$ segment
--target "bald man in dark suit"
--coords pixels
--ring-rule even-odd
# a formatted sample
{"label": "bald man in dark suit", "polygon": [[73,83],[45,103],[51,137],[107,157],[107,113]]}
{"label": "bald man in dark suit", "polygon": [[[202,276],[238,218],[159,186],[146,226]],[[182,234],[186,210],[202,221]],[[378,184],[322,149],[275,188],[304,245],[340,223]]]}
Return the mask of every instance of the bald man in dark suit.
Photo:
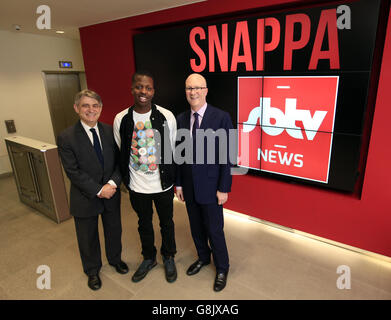
{"label": "bald man in dark suit", "polygon": [[[231,166],[228,160],[228,147],[227,154],[223,155],[225,161],[219,162],[219,142],[212,148],[206,148],[201,163],[185,163],[177,166],[176,185],[176,195],[181,201],[185,201],[190,223],[191,233],[197,250],[198,258],[187,270],[187,275],[191,276],[199,272],[202,267],[210,263],[212,254],[214,263],[216,267],[216,275],[213,290],[222,291],[226,285],[229,267],[229,260],[223,227],[224,227],[223,204],[228,200],[228,194],[231,190],[232,179],[231,172]],[[205,78],[199,74],[191,74],[186,80],[186,97],[191,108],[177,116],[177,129],[190,129],[194,146],[202,142],[196,134],[197,130],[204,131],[208,130],[215,132],[223,130],[228,136],[229,130],[233,128],[230,116],[227,112],[214,107],[206,102],[208,90]],[[214,153],[215,163],[208,163],[208,152]]]}

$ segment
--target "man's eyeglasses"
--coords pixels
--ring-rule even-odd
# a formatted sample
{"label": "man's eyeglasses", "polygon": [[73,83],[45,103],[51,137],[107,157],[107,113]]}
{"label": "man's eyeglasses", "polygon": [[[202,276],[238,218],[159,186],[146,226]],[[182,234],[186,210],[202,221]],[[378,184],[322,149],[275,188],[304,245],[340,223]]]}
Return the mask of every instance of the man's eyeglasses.
{"label": "man's eyeglasses", "polygon": [[188,92],[192,92],[193,91],[198,92],[200,90],[208,88],[206,87],[187,87],[184,89]]}

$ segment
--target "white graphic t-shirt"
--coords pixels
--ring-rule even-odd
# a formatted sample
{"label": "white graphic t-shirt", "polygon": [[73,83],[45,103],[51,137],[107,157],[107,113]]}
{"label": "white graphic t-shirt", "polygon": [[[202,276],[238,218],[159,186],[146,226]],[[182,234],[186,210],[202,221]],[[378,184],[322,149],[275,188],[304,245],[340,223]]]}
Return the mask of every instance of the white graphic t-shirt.
{"label": "white graphic t-shirt", "polygon": [[153,193],[162,191],[160,180],[160,176],[157,163],[156,152],[156,142],[154,136],[154,131],[150,119],[151,111],[145,114],[141,114],[133,111],[134,129],[132,135],[130,162],[130,168],[132,176],[130,183],[130,187],[133,191],[138,192],[149,193],[148,189]]}
{"label": "white graphic t-shirt", "polygon": [[[132,133],[130,154],[129,165],[130,176],[129,188],[134,191],[140,193],[156,193],[165,191],[171,188],[171,186],[164,190],[162,190],[160,178],[159,166],[160,158],[160,154],[157,154],[159,139],[155,139],[155,135],[159,132],[156,129],[152,129],[152,125],[150,120],[151,112],[143,114],[138,113],[133,110],[133,116],[134,126]],[[168,125],[170,136],[171,148],[174,149],[176,136],[176,120],[171,111],[160,106],[156,105],[157,111],[163,114],[167,122],[163,123],[163,127]],[[113,129],[115,140],[119,148],[121,148],[121,143],[120,128],[123,117],[129,113],[129,108],[128,108],[117,114],[114,120]]]}

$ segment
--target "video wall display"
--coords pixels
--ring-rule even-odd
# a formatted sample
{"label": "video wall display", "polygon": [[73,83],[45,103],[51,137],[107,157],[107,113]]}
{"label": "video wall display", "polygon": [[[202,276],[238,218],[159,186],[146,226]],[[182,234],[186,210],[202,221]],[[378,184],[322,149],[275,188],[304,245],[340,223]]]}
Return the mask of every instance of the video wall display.
{"label": "video wall display", "polygon": [[229,112],[238,132],[238,167],[249,168],[249,173],[349,192],[353,192],[356,186],[365,118],[368,112],[367,100],[377,33],[381,0],[361,0],[357,1],[318,5],[313,7],[266,14],[262,13],[230,20],[174,27],[141,33],[134,37],[136,68],[150,70],[154,74],[156,91],[154,102],[172,110],[175,115],[189,108],[184,90],[186,77],[193,72],[201,73],[206,79],[209,89],[207,99],[209,103]]}

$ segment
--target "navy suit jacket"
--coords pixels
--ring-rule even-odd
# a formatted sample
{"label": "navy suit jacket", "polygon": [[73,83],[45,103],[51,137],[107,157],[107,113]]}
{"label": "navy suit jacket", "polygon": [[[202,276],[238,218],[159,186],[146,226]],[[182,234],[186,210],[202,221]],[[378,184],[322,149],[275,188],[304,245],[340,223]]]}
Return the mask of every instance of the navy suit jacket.
{"label": "navy suit jacket", "polygon": [[[203,164],[187,164],[177,165],[176,176],[176,186],[182,186],[185,201],[190,201],[194,200],[200,204],[206,204],[217,203],[216,191],[230,192],[232,181],[231,170],[231,165],[229,161],[229,138],[228,130],[233,128],[231,119],[228,113],[212,106],[208,104],[203,118],[201,123],[200,128],[205,130],[210,129],[214,132],[220,129],[226,130],[227,144],[226,152],[224,163],[219,163],[219,139],[215,139],[215,145],[212,151],[214,154],[214,163],[207,164],[207,139],[204,137],[204,158]],[[177,116],[177,129],[190,129],[190,120],[191,112],[190,109]],[[194,199],[191,193],[194,189]],[[184,141],[183,138],[178,144]],[[192,181],[194,185],[189,185]]]}
{"label": "navy suit jacket", "polygon": [[[120,210],[120,190],[121,176],[117,160],[118,154],[118,149],[114,139],[112,127],[103,123],[98,122],[99,133],[102,145],[104,161],[104,168],[102,168],[93,146],[87,134],[79,121],[76,124],[64,130],[57,138],[58,149],[64,169],[71,183],[70,192],[70,211],[73,216],[78,217],[84,217],[95,216],[101,213],[106,209],[113,210]],[[117,191],[111,199],[106,199],[98,198],[97,194],[100,190],[109,180],[113,180],[117,186]]]}

